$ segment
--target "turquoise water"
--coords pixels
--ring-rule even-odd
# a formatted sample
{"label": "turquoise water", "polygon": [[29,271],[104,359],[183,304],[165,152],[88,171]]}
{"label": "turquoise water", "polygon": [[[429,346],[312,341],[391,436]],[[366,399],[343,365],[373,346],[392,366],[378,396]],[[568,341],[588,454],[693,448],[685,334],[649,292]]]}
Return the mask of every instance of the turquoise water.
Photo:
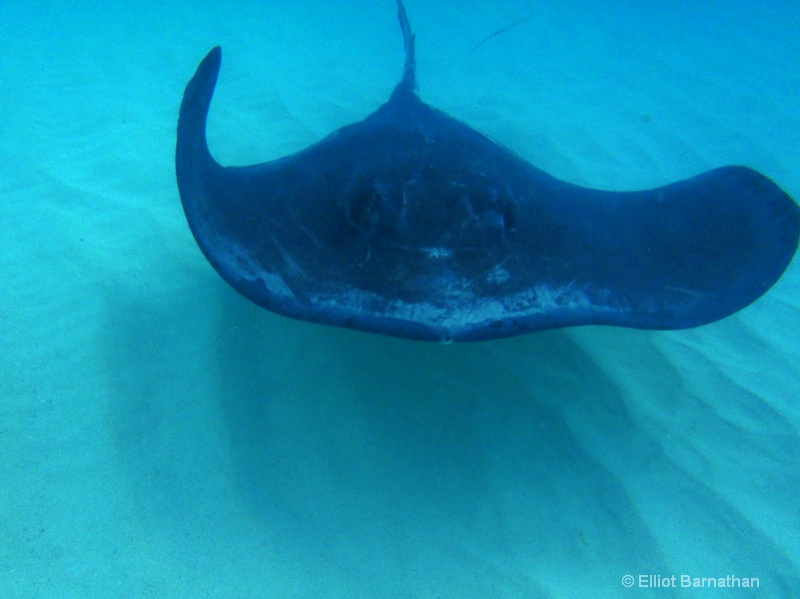
{"label": "turquoise water", "polygon": [[[214,155],[224,164],[247,164],[291,153],[368,114],[387,98],[403,66],[402,43],[392,0],[205,4],[178,2],[93,3],[81,0],[63,4],[7,2],[0,6],[0,32],[6,45],[0,76],[0,248],[0,597],[465,597],[792,596],[800,591],[800,393],[800,272],[795,262],[768,295],[734,317],[699,329],[659,333],[590,327],[465,346],[416,343],[290,321],[250,305],[220,280],[197,249],[180,207],[173,164],[177,112],[184,86],[207,50],[221,43],[225,57],[208,127]],[[799,8],[792,4],[659,2],[460,3],[408,0],[407,9],[416,34],[420,96],[563,179],[604,189],[632,189],[658,185],[725,164],[747,164],[771,177],[799,199],[800,81],[797,77]],[[759,578],[759,590],[641,588],[639,575]],[[484,37],[532,13],[532,17],[469,52]],[[623,587],[624,575],[634,576],[634,589]]]}

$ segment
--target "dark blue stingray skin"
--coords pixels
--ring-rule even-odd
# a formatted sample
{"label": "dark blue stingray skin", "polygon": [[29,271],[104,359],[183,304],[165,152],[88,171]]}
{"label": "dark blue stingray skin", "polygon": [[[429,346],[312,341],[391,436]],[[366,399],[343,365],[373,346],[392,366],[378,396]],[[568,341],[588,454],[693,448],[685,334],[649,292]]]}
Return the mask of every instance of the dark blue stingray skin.
{"label": "dark blue stingray skin", "polygon": [[466,125],[423,103],[416,94],[414,41],[402,3],[397,0],[407,53],[403,76],[388,102],[361,122],[344,127],[310,148],[273,162],[247,167],[222,167],[210,156],[205,137],[206,119],[220,66],[221,50],[215,47],[204,59],[186,89],[180,111],[176,158],[177,180],[187,219],[200,248],[220,275],[247,298],[272,311],[298,319],[421,340],[464,341],[504,337],[555,327],[601,324],[647,329],[682,329],[717,321],[745,307],[765,293],[780,278],[796,251],[800,229],[800,210],[794,201],[768,178],[743,166],[722,167],[657,189],[631,192],[609,192],[583,188],[556,179]]}

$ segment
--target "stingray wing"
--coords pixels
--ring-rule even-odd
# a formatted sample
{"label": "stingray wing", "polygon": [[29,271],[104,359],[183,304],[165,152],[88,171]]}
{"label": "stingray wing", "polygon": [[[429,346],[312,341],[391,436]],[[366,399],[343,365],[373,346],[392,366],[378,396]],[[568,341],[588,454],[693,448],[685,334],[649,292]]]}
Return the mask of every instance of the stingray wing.
{"label": "stingray wing", "polygon": [[657,189],[631,192],[610,192],[576,187],[559,181],[547,200],[548,209],[544,227],[541,218],[523,218],[522,230],[535,249],[526,253],[526,272],[537,271],[538,282],[528,288],[530,301],[539,304],[539,313],[532,309],[525,325],[535,328],[589,324],[605,324],[647,329],[682,329],[706,324],[727,317],[758,299],[780,278],[795,254],[800,234],[800,209],[790,197],[768,178],[745,166],[722,167]]}

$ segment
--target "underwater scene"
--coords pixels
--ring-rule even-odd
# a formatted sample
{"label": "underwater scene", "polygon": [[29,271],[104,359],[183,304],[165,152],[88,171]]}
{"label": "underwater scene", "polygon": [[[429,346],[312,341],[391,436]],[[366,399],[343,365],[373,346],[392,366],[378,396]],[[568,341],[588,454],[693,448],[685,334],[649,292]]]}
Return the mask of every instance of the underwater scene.
{"label": "underwater scene", "polygon": [[0,598],[349,598],[800,597],[800,263],[794,256],[800,233],[800,4],[720,0],[711,2],[370,0],[62,2],[6,0],[0,7],[4,56],[0,74],[0,432]]}

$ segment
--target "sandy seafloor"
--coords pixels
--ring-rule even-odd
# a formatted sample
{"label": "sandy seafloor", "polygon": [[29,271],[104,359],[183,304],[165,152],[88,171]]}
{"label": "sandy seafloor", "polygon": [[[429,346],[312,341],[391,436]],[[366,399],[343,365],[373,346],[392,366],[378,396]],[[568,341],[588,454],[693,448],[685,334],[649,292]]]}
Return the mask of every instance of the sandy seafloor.
{"label": "sandy seafloor", "polygon": [[[296,151],[379,107],[400,77],[402,44],[393,0],[192,3],[7,0],[0,4],[0,442],[0,597],[227,597],[797,597],[800,588],[800,261],[757,303],[723,322],[684,332],[648,332],[600,327],[553,331],[467,346],[417,343],[291,321],[258,309],[229,288],[205,261],[187,227],[176,188],[173,161],[177,112],[184,86],[209,48],[223,45],[223,68],[209,123],[209,144],[224,164],[250,164]],[[746,164],[763,172],[800,199],[800,9],[795,2],[566,0],[559,2],[407,0],[417,38],[418,78],[422,99],[469,123],[555,175],[579,184],[614,190],[655,186],[725,164]],[[760,590],[624,589],[625,574],[759,577]],[[532,12],[533,17],[469,53],[481,38]]]}

